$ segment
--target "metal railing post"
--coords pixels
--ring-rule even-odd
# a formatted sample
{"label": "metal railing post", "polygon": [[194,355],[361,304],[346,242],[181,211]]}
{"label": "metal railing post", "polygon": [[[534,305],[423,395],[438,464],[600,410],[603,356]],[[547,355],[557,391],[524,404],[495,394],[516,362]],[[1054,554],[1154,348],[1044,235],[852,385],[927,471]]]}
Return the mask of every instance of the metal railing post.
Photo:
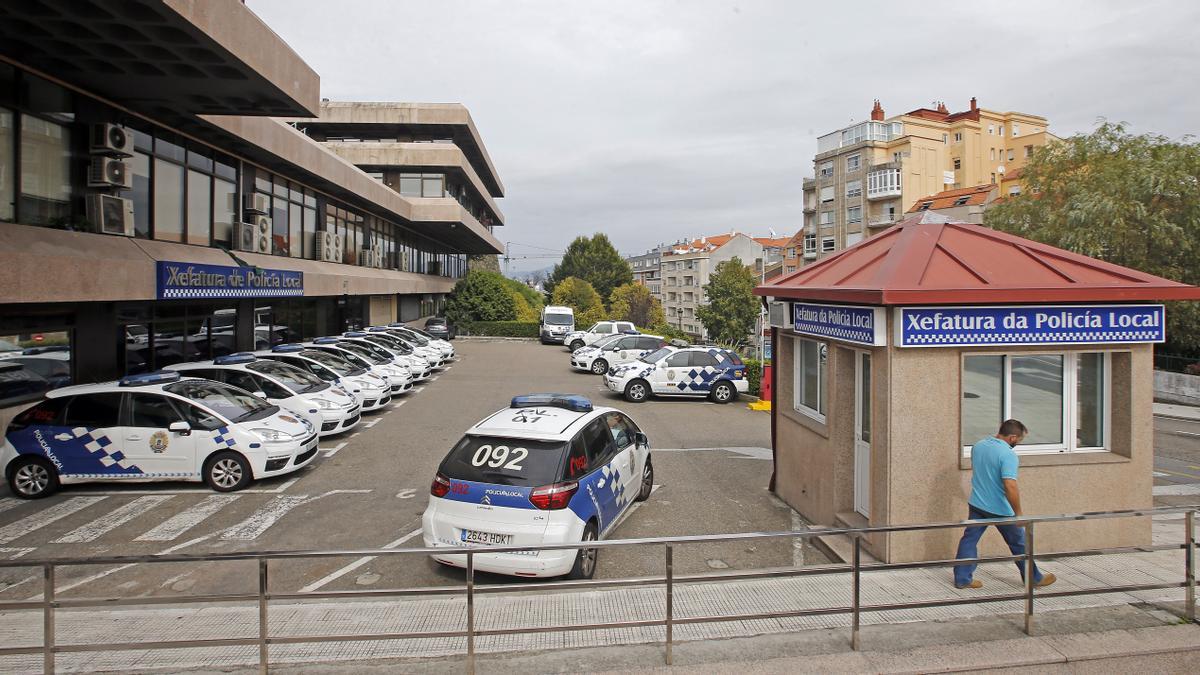
{"label": "metal railing post", "polygon": [[860,646],[860,610],[861,588],[861,537],[856,535],[853,539],[852,568],[852,630],[851,649],[857,651]]}
{"label": "metal railing post", "polygon": [[258,559],[258,576],[259,580],[258,589],[258,610],[259,632],[258,643],[259,649],[260,673],[264,674],[268,673],[269,667],[268,640],[269,631],[267,594],[268,590],[268,559],[264,557]]}
{"label": "metal railing post", "polygon": [[1025,601],[1024,616],[1024,632],[1028,635],[1032,635],[1034,602],[1034,535],[1032,522],[1028,522],[1024,525],[1026,545],[1024,564]]}
{"label": "metal railing post", "polygon": [[475,675],[475,639],[474,596],[475,588],[473,551],[467,549],[467,565],[466,569],[467,585],[467,671],[469,675]]}
{"label": "metal railing post", "polygon": [[666,602],[666,622],[665,626],[666,640],[666,665],[673,665],[673,549],[671,544],[665,544]]}
{"label": "metal railing post", "polygon": [[1188,511],[1185,515],[1185,560],[1186,580],[1185,613],[1186,618],[1192,622],[1196,622],[1195,601],[1196,573],[1195,564],[1195,550],[1196,546],[1194,524],[1195,511]]}
{"label": "metal railing post", "polygon": [[44,580],[43,601],[43,665],[44,673],[51,675],[55,672],[55,621],[54,610],[55,586],[55,569],[53,564],[44,564],[43,569]]}

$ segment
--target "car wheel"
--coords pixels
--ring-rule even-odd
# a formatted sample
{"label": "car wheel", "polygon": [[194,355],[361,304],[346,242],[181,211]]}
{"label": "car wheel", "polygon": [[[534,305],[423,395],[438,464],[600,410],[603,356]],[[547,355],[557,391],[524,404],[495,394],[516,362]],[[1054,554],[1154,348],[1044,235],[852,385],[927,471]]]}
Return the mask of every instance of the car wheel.
{"label": "car wheel", "polygon": [[730,402],[736,398],[737,392],[729,382],[719,382],[712,388],[711,397],[715,402],[722,404]]}
{"label": "car wheel", "polygon": [[653,489],[654,472],[652,463],[648,455],[643,471],[641,485],[635,501],[641,502],[648,499]]}
{"label": "car wheel", "polygon": [[[598,556],[598,548],[582,548],[577,550],[575,562],[567,576],[573,580],[592,579],[595,573]],[[596,526],[594,522],[590,522],[586,525],[581,542],[591,542],[597,539]]]}
{"label": "car wheel", "polygon": [[647,398],[649,391],[648,383],[642,379],[635,379],[627,385],[624,394],[625,397],[628,401],[638,403],[642,402]]}
{"label": "car wheel", "polygon": [[602,375],[606,373],[608,369],[608,362],[602,358],[596,358],[591,365],[591,372],[598,375]]}
{"label": "car wheel", "polygon": [[571,352],[573,352],[579,349],[584,346],[583,341],[579,340],[575,340],[570,343],[569,348]]}
{"label": "car wheel", "polygon": [[205,466],[204,477],[206,484],[216,492],[231,492],[239,490],[249,484],[252,479],[251,468],[245,458],[236,452],[227,451],[218,453],[209,459]]}
{"label": "car wheel", "polygon": [[8,480],[11,491],[17,496],[24,499],[37,499],[46,497],[57,491],[60,485],[56,469],[47,461],[41,457],[31,456],[19,456],[9,465],[8,474]]}

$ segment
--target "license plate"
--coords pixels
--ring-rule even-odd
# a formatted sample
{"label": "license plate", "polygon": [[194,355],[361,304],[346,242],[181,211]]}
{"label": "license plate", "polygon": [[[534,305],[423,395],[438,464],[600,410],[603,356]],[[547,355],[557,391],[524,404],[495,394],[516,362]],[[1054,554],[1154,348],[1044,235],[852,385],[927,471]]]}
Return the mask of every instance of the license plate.
{"label": "license plate", "polygon": [[462,530],[460,536],[462,542],[470,544],[477,544],[503,546],[511,545],[513,538],[513,534],[500,534],[468,530]]}

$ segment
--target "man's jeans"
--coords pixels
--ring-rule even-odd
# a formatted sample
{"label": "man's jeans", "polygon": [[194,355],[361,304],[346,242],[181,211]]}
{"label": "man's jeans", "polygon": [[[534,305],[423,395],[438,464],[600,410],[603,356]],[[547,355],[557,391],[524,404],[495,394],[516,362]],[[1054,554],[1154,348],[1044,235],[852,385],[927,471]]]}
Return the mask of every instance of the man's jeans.
{"label": "man's jeans", "polygon": [[[959,544],[956,559],[978,558],[978,543],[988,526],[984,524],[966,527]],[[1025,535],[1023,526],[1011,525],[995,525],[1004,539],[1013,555],[1023,555],[1026,551]],[[959,565],[954,567],[954,580],[956,585],[962,586],[971,582],[977,563]],[[969,510],[969,520],[1001,518],[1005,517],[989,513],[970,505]],[[1035,564],[1033,568],[1034,582],[1039,583],[1043,576]],[[1015,561],[1024,581],[1024,561]]]}

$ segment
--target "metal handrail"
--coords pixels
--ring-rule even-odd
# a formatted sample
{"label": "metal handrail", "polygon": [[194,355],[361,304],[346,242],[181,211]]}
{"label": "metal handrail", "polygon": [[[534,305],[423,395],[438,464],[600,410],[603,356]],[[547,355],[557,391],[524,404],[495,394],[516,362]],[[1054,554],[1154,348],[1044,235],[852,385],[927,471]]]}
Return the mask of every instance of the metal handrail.
{"label": "metal handrail", "polygon": [[[43,645],[0,648],[0,655],[42,654],[44,672],[53,673],[57,653],[219,646],[258,646],[260,672],[268,672],[269,645],[435,638],[467,638],[467,672],[474,672],[476,638],[482,636],[660,626],[665,628],[665,660],[669,666],[673,660],[674,627],[679,625],[837,614],[851,614],[851,649],[860,649],[860,616],[866,612],[1024,600],[1025,633],[1033,631],[1034,593],[1032,569],[1036,558],[1062,558],[1181,549],[1185,552],[1185,580],[1177,583],[1132,584],[1094,589],[1038,592],[1044,598],[1176,588],[1185,588],[1184,617],[1195,622],[1195,515],[1200,505],[1140,509],[851,528],[815,528],[801,531],[740,533],[643,538],[518,547],[492,547],[380,549],[306,550],[2,560],[0,568],[42,568],[44,593],[42,601],[0,601],[0,610],[43,610]],[[257,601],[259,631],[256,637],[58,645],[55,634],[55,609],[225,602]],[[269,627],[270,601],[460,594],[466,591],[466,630],[340,635],[270,636]],[[105,564],[206,562],[257,560],[258,586],[257,593],[189,595],[159,598],[98,598],[58,599],[55,594],[55,578],[58,567]],[[557,589],[625,587],[665,585],[664,619],[480,630],[475,625],[475,595]],[[466,556],[466,586],[274,593],[269,590],[269,561],[274,560],[433,554]],[[664,547],[664,576],[534,583],[517,586],[498,584],[476,586],[474,556],[480,554],[654,545]],[[674,617],[674,587],[679,584],[848,573],[852,576],[852,605],[734,615]],[[775,538],[804,538],[844,534],[853,540],[851,563],[802,568],[786,568],[676,576],[672,554],[678,545]],[[861,603],[861,574],[867,572],[895,569],[915,569],[987,562],[1024,562],[1025,582],[1022,593],[869,605]],[[862,564],[862,538],[872,534],[963,528],[974,525],[1019,525],[1026,531],[1026,554],[962,559]],[[1184,513],[1185,537],[1181,544],[1102,548],[1038,554],[1034,550],[1034,525],[1040,523],[1155,516]]]}

